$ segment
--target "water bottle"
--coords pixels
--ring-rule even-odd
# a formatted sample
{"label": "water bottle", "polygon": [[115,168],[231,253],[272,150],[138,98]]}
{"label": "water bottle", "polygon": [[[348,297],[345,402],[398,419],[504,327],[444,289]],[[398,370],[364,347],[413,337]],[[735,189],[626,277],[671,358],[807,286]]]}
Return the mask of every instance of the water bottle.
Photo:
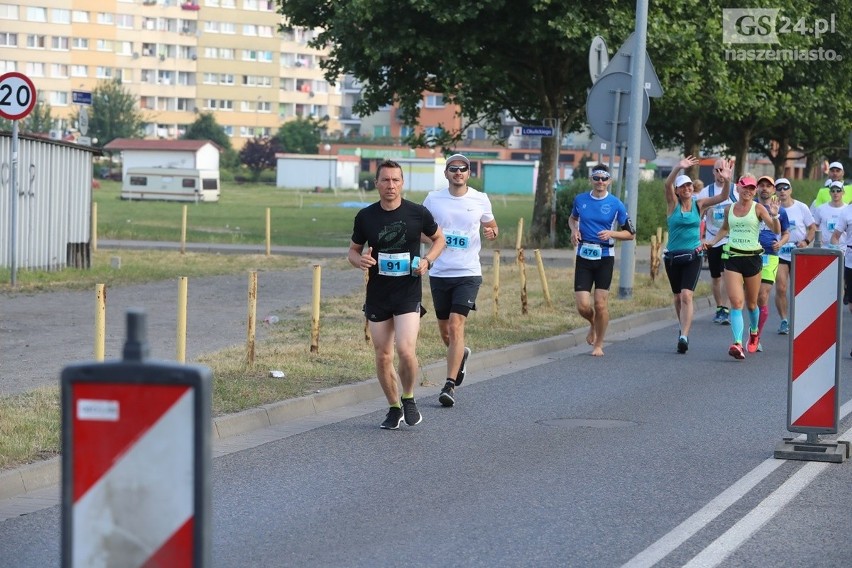
{"label": "water bottle", "polygon": [[420,256],[416,256],[412,259],[411,264],[411,275],[419,278],[419,274],[416,272],[419,268],[420,262]]}

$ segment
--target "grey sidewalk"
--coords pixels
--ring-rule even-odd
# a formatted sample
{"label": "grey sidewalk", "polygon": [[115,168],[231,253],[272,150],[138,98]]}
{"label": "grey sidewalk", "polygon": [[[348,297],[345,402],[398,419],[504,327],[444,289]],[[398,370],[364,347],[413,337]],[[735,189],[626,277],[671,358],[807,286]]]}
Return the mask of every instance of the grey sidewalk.
{"label": "grey sidewalk", "polygon": [[[308,396],[267,405],[214,419],[212,426],[213,456],[217,457],[250,448],[328,424],[384,409],[386,403],[377,382],[374,378],[360,383],[333,388]],[[59,457],[0,473],[0,521],[57,504],[60,498],[58,486],[61,480],[61,461]],[[584,352],[590,349],[585,343],[586,329],[582,328],[559,336],[472,355],[468,364],[470,384],[539,364],[547,357],[565,350]],[[610,341],[622,340],[670,325],[676,320],[673,308],[669,307],[624,317],[610,322],[608,336]],[[442,376],[444,362],[440,361],[422,368],[426,384],[417,388],[417,397],[421,399],[437,396],[441,386],[428,379]],[[712,298],[696,298],[696,317],[712,309]]]}

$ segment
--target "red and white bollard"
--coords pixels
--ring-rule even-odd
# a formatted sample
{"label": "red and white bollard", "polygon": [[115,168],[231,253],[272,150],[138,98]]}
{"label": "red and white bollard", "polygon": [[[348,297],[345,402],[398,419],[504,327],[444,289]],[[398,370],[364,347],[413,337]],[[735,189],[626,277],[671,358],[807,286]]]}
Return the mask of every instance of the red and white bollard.
{"label": "red and white bollard", "polygon": [[843,255],[841,251],[830,249],[795,249],[791,258],[792,301],[790,306],[791,322],[788,374],[788,431],[807,434],[806,443],[786,437],[775,451],[775,458],[841,462],[848,456],[849,446],[843,443],[819,443],[819,434],[836,434],[838,429],[842,306],[843,280]]}

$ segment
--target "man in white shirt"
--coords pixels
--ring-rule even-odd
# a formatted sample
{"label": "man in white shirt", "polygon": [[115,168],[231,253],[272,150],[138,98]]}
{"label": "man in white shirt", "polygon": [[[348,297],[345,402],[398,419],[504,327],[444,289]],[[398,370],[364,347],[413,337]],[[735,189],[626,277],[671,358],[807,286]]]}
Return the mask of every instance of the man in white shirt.
{"label": "man in white shirt", "polygon": [[[727,238],[723,238],[716,246],[707,251],[708,265],[711,277],[711,288],[716,304],[716,311],[713,321],[718,324],[729,325],[729,309],[723,288],[722,273],[724,269],[722,258],[723,245],[727,244]],[[708,209],[705,214],[705,239],[710,240],[714,238],[724,222],[724,208],[738,199],[735,190],[735,184],[731,183],[729,199]],[[696,197],[702,199],[722,193],[724,180],[720,175],[726,164],[724,160],[720,159],[714,163],[714,182],[701,190]]]}
{"label": "man in white shirt", "polygon": [[487,240],[497,239],[498,229],[488,195],[467,186],[470,175],[470,160],[462,154],[454,154],[447,159],[444,174],[449,183],[448,188],[429,193],[422,204],[431,212],[441,229],[446,240],[446,250],[429,268],[430,284],[434,306],[442,338],[447,348],[447,378],[438,400],[446,408],[455,404],[455,389],[465,378],[467,360],[472,351],[465,345],[464,328],[469,311],[475,310],[475,300],[482,282],[482,274],[479,256],[481,246],[480,229]]}
{"label": "man in white shirt", "polygon": [[776,194],[782,209],[786,212],[789,223],[789,239],[779,250],[779,264],[775,284],[775,305],[781,320],[778,333],[782,335],[789,335],[788,306],[788,289],[792,251],[797,248],[805,248],[811,245],[815,237],[816,226],[812,213],[806,204],[792,197],[793,189],[790,182],[787,178],[779,178],[775,183]]}

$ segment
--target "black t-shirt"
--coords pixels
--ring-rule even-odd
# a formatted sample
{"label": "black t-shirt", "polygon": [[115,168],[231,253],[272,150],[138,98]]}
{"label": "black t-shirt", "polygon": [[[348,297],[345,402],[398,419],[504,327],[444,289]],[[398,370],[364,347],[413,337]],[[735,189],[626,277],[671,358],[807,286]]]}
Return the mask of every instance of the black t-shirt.
{"label": "black t-shirt", "polygon": [[352,239],[355,244],[372,246],[372,257],[378,261],[377,265],[370,267],[367,288],[367,303],[382,305],[389,302],[393,304],[422,301],[421,278],[410,276],[410,261],[420,254],[420,239],[421,233],[431,237],[437,231],[438,226],[430,212],[423,206],[404,199],[399,207],[391,211],[387,211],[377,202],[359,211],[355,218]]}

